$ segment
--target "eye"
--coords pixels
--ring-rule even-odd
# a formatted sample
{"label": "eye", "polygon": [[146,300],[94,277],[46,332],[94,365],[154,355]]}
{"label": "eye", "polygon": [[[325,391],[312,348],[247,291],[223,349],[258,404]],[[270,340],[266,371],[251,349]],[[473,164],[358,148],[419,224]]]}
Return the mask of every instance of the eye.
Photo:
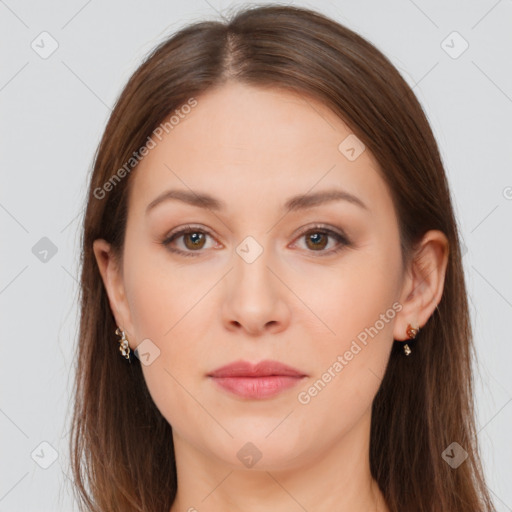
{"label": "eye", "polygon": [[[196,228],[192,226],[187,226],[171,234],[161,243],[165,246],[172,252],[178,253],[187,256],[196,256],[200,254],[193,254],[195,253],[200,253],[202,249],[205,249],[207,237],[211,237],[210,233],[200,228]],[[172,247],[171,244],[178,240],[182,242],[181,248]]]}
{"label": "eye", "polygon": [[[299,235],[299,239],[305,238],[306,248],[311,252],[318,252],[320,256],[323,256],[336,253],[342,250],[343,248],[351,245],[351,243],[347,236],[342,233],[320,225],[315,225],[317,226],[310,227]],[[325,250],[329,243],[329,239],[334,239],[338,244],[333,249]]]}

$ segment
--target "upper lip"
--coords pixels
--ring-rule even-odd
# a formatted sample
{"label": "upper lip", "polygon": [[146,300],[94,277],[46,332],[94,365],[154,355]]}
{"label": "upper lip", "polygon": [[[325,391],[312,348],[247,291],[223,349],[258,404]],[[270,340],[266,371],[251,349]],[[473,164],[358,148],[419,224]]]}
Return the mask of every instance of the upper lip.
{"label": "upper lip", "polygon": [[229,377],[253,377],[276,376],[285,376],[302,377],[307,376],[303,372],[277,361],[267,360],[262,361],[256,364],[240,360],[239,360],[219,368],[208,374],[208,376],[220,378]]}

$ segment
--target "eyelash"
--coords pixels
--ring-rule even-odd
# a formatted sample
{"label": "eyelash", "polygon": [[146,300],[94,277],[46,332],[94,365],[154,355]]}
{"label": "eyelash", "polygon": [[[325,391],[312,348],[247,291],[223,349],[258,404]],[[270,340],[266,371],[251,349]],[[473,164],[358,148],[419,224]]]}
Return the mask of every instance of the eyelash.
{"label": "eyelash", "polygon": [[[339,244],[336,248],[328,251],[318,250],[320,251],[306,251],[313,253],[318,252],[320,257],[336,254],[346,247],[350,247],[352,244],[346,235],[333,230],[322,225],[314,225],[301,232],[297,238],[299,239],[308,234],[319,233],[335,238]],[[174,233],[170,233],[161,243],[163,245],[170,251],[188,257],[196,257],[201,255],[202,250],[194,251],[183,251],[183,250],[170,247],[170,244],[176,239],[186,234],[201,233],[213,237],[209,231],[191,226],[188,226]]]}

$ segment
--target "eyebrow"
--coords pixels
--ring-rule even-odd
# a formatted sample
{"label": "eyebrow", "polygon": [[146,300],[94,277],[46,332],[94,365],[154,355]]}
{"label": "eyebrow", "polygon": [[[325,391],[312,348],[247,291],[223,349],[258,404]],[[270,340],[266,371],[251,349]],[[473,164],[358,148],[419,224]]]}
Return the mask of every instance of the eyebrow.
{"label": "eyebrow", "polygon": [[[288,199],[284,205],[283,210],[289,212],[306,209],[330,202],[342,200],[351,203],[369,211],[368,207],[361,199],[354,195],[345,191],[338,189],[334,189],[294,196]],[[189,190],[172,189],[165,191],[148,204],[146,211],[146,215],[159,204],[171,200],[177,200],[193,206],[216,211],[224,211],[226,208],[226,203],[206,193],[196,192]]]}

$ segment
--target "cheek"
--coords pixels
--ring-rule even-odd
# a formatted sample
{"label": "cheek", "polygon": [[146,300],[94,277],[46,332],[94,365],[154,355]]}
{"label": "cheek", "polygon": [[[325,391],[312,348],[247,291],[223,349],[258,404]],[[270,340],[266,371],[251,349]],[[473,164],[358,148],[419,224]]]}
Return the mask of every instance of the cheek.
{"label": "cheek", "polygon": [[160,354],[158,364],[166,363],[164,368],[181,378],[189,378],[186,368],[199,371],[199,363],[202,359],[201,349],[199,342],[203,337],[209,326],[201,312],[208,307],[209,297],[204,297],[209,285],[198,283],[183,278],[183,274],[172,272],[165,273],[150,267],[146,268],[140,267],[132,274],[133,278],[129,290],[129,302],[137,343],[149,338],[156,346]]}
{"label": "cheek", "polygon": [[[399,254],[383,244],[378,251],[376,245],[364,251],[355,252],[336,269],[323,269],[321,273],[317,271],[313,280],[310,274],[306,281],[315,283],[315,287],[306,292],[306,283],[301,287],[305,301],[322,322],[313,319],[316,326],[315,342],[316,378],[320,380],[317,387],[323,396],[319,403],[338,402],[340,406],[357,407],[367,407],[377,391],[385,371],[393,341],[393,327],[399,306],[396,300],[396,281],[399,277]],[[312,396],[317,391],[311,390]]]}
{"label": "cheek", "polygon": [[[354,253],[335,268],[324,268],[302,273],[305,277],[299,278],[301,284],[295,288],[317,319],[322,328],[322,335],[319,339],[323,340],[328,345],[336,345],[340,347],[378,322],[378,330],[388,334],[392,331],[391,322],[395,315],[392,306],[396,299],[396,288],[395,283],[398,276],[394,258],[384,257],[378,259],[368,250],[367,254]],[[384,325],[380,320],[382,315],[386,315]]]}
{"label": "cheek", "polygon": [[157,340],[170,336],[182,320],[198,304],[208,288],[208,281],[201,277],[193,269],[182,267],[171,261],[164,248],[159,247],[137,248],[131,247],[129,254],[127,249],[125,281],[130,312],[136,333],[140,339],[154,336]]}
{"label": "cheek", "polygon": [[192,391],[190,383],[192,376],[202,373],[201,362],[204,357],[201,345],[196,341],[203,337],[201,331],[209,327],[208,323],[201,323],[201,310],[207,303],[201,300],[211,285],[191,272],[185,274],[191,278],[187,279],[177,266],[169,263],[161,255],[157,258],[149,252],[144,253],[131,250],[130,257],[125,259],[125,285],[135,336],[134,345],[150,340],[150,363],[141,366],[148,389],[156,406],[171,425],[180,425],[180,419],[185,418],[190,422],[192,417],[199,422],[204,418],[204,413],[187,391]]}
{"label": "cheek", "polygon": [[315,339],[314,372],[308,382],[297,393],[296,402],[299,408],[296,417],[304,418],[304,430],[321,431],[324,439],[329,440],[347,434],[368,411],[379,388],[386,369],[393,340],[392,333],[396,310],[392,307],[393,297],[382,274],[369,272],[362,275],[354,275],[329,282],[325,295],[330,300],[314,302],[319,315],[335,334],[323,329],[323,334]]}

